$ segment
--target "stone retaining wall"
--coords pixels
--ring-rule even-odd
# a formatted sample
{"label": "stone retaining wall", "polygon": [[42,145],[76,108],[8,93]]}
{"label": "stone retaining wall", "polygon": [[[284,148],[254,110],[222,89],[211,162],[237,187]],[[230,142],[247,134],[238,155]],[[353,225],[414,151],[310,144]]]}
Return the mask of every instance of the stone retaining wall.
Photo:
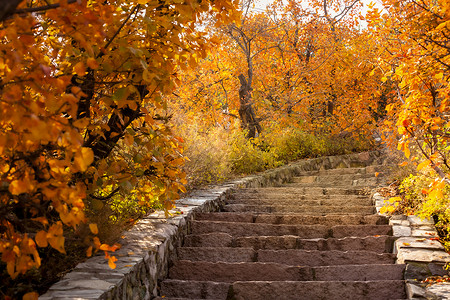
{"label": "stone retaining wall", "polygon": [[207,212],[218,211],[224,203],[225,198],[233,189],[241,187],[253,187],[276,186],[288,181],[293,177],[304,171],[344,167],[364,167],[375,162],[382,164],[379,151],[355,154],[303,160],[253,176],[247,177],[205,190],[197,190],[188,197],[176,201],[176,207],[171,213],[173,217],[165,218],[164,212],[155,212],[140,220],[131,230],[127,231],[119,242],[123,247],[114,253],[118,260],[116,269],[110,269],[102,254],[97,255],[78,265],[60,281],[53,285],[46,294],[38,297],[42,300],[71,299],[150,299],[157,295],[158,281],[166,277],[169,262],[175,253],[174,249],[182,243],[184,237],[189,230],[188,225],[196,212]]}
{"label": "stone retaining wall", "polygon": [[[397,263],[406,265],[404,276],[406,283],[406,290],[408,299],[450,299],[450,283],[441,283],[428,285],[420,282],[430,276],[439,276],[448,275],[448,271],[445,266],[450,262],[450,255],[445,251],[443,246],[438,240],[438,234],[434,225],[434,221],[429,219],[422,219],[416,216],[394,215],[390,219],[390,223],[393,227],[393,236],[398,237],[394,243],[393,253],[397,254]],[[384,205],[385,198],[378,193],[374,193],[373,198],[378,212]]]}

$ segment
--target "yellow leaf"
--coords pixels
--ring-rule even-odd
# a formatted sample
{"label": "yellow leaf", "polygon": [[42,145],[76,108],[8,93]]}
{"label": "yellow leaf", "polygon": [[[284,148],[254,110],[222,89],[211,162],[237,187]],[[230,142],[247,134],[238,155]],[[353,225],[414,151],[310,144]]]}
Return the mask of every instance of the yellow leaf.
{"label": "yellow leaf", "polygon": [[430,160],[426,160],[424,161],[417,166],[417,170],[419,171],[425,167],[426,167],[431,163]]}
{"label": "yellow leaf", "polygon": [[404,242],[403,241],[403,245],[408,246],[410,246],[410,243]]}
{"label": "yellow leaf", "polygon": [[83,62],[81,62],[77,63],[74,67],[74,72],[79,76],[84,76],[86,73],[86,68]]}
{"label": "yellow leaf", "polygon": [[40,247],[47,247],[48,245],[47,236],[47,232],[43,230],[42,230],[38,232],[35,237],[36,244]]}
{"label": "yellow leaf", "polygon": [[97,224],[93,223],[92,223],[88,225],[90,226],[89,227],[92,233],[96,235],[98,234],[98,229]]}
{"label": "yellow leaf", "polygon": [[144,69],[142,77],[144,81],[149,82],[151,82],[154,76],[151,74],[150,73],[147,69]]}
{"label": "yellow leaf", "polygon": [[389,200],[389,202],[393,203],[396,202],[401,202],[402,200],[402,198],[400,197],[391,197]]}
{"label": "yellow leaf", "polygon": [[385,214],[387,212],[387,208],[384,206],[380,208],[380,214]]}
{"label": "yellow leaf", "polygon": [[22,300],[38,300],[38,295],[39,297],[38,293],[34,292],[28,292],[30,293],[26,293],[23,297]]}
{"label": "yellow leaf", "polygon": [[91,57],[87,59],[87,63],[88,67],[95,70],[96,69],[99,67],[99,63],[97,62],[95,58],[94,58]]}
{"label": "yellow leaf", "polygon": [[407,159],[408,158],[410,157],[410,151],[408,146],[405,146],[404,153]]}

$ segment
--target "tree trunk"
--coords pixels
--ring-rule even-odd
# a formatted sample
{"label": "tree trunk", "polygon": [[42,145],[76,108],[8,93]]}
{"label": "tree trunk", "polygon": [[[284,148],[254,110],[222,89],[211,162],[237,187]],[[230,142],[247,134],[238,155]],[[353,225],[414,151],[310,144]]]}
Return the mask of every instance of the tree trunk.
{"label": "tree trunk", "polygon": [[241,85],[239,91],[240,103],[239,114],[241,121],[241,128],[248,130],[247,138],[254,138],[258,136],[256,135],[261,133],[262,129],[256,116],[252,106],[251,97],[251,91],[252,89],[250,85],[243,74],[241,74],[238,76]]}

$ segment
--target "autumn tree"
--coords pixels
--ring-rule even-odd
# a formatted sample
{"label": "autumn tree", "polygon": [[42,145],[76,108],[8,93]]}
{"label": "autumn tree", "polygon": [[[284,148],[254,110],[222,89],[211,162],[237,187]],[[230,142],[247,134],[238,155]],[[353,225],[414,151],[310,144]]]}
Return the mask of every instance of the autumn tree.
{"label": "autumn tree", "polygon": [[429,206],[428,213],[437,213],[448,220],[449,216],[444,203],[446,186],[450,183],[449,175],[449,102],[449,55],[450,46],[448,21],[449,17],[449,1],[396,1],[383,1],[384,13],[376,9],[372,10],[368,16],[370,28],[383,45],[385,50],[380,56],[380,66],[384,73],[383,81],[391,84],[394,88],[396,102],[386,106],[390,117],[385,124],[392,137],[391,141],[417,166],[417,171],[422,172],[423,178],[427,178],[428,186],[420,192],[427,200],[423,207],[427,207],[427,202],[435,204]]}
{"label": "autumn tree", "polygon": [[[51,247],[63,253],[66,234],[78,231],[82,224],[89,224],[90,232],[88,255],[97,250],[115,250],[98,240],[98,226],[90,220],[99,210],[109,208],[114,199],[133,199],[142,207],[149,209],[157,205],[169,210],[186,180],[179,167],[184,161],[179,141],[172,133],[166,111],[167,106],[162,96],[173,91],[179,67],[194,66],[198,59],[205,57],[209,41],[196,24],[204,18],[216,19],[214,26],[221,26],[238,18],[234,2],[228,1],[89,1],[47,1],[2,1],[0,18],[0,95],[0,251],[8,273],[13,278],[42,263],[37,248]],[[108,255],[111,268],[115,259]]]}

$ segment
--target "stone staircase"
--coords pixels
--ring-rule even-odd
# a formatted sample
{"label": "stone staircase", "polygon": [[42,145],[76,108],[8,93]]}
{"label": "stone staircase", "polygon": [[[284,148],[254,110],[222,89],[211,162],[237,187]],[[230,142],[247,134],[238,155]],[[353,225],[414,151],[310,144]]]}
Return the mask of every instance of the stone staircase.
{"label": "stone staircase", "polygon": [[374,173],[386,171],[384,166],[375,165],[359,168],[342,168],[304,172],[289,183],[276,187],[238,189],[227,199],[222,211],[211,213],[197,213],[190,223],[190,234],[186,236],[183,246],[177,249],[177,259],[172,262],[168,278],[160,283],[160,299],[237,299],[253,300],[266,299],[406,299],[405,286],[403,279],[404,265],[395,264],[395,255],[391,254],[393,242],[392,229],[386,217],[377,215],[369,194],[370,188],[383,182],[382,176],[376,177]]}

